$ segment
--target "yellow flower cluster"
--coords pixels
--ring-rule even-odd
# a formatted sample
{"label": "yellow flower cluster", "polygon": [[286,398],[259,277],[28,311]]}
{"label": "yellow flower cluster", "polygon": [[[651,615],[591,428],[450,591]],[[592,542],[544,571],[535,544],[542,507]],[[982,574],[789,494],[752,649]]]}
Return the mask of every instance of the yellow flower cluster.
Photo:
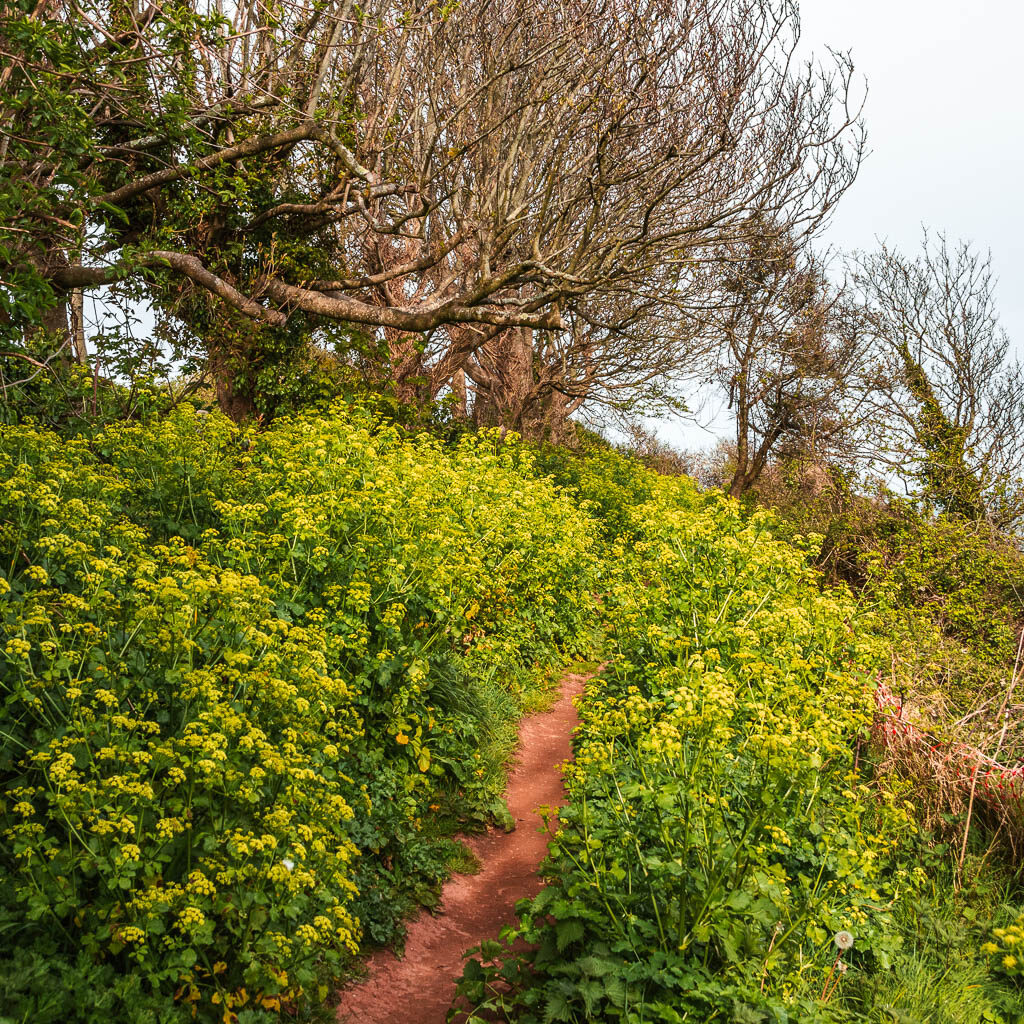
{"label": "yellow flower cluster", "polygon": [[983,951],[994,959],[1003,972],[1011,976],[1024,978],[1024,912],[1021,912],[1013,923],[1004,928],[995,928],[992,933],[995,940],[984,943]]}
{"label": "yellow flower cluster", "polygon": [[[745,948],[758,949],[758,986],[792,1001],[803,988],[806,969],[837,930],[855,930],[859,945],[889,955],[895,900],[921,882],[899,864],[899,845],[914,833],[910,816],[895,794],[870,793],[853,769],[857,740],[871,720],[870,666],[885,657],[884,641],[857,630],[859,611],[846,592],[823,592],[807,559],[817,540],[798,548],[772,538],[773,517],[762,510],[745,517],[736,503],[718,494],[698,495],[687,481],[653,477],[642,483],[651,497],[620,510],[631,540],[605,591],[616,658],[581,705],[576,759],[566,772],[572,803],[562,814],[552,857],[556,894],[539,903],[529,940],[538,942],[546,909],[564,899],[573,916],[587,921],[589,941],[631,944],[637,956],[696,957],[730,972]],[[771,943],[770,970],[763,960]]]}
{"label": "yellow flower cluster", "polygon": [[[0,575],[1,664],[20,694],[14,716],[24,752],[0,819],[0,834],[18,865],[6,896],[36,908],[100,956],[124,956],[157,987],[172,984],[199,1015],[254,991],[303,997],[301,979],[341,966],[360,944],[356,862],[418,843],[423,820],[442,785],[458,790],[474,812],[493,803],[496,780],[466,749],[488,741],[464,713],[471,701],[448,699],[464,678],[515,679],[589,645],[601,580],[587,507],[534,470],[531,455],[510,438],[486,435],[446,445],[342,413],[277,423],[240,452],[235,427],[214,413],[198,429],[194,413],[184,406],[163,420],[110,427],[99,439],[66,442],[30,426],[0,429],[0,540],[18,577],[14,588]],[[193,955],[225,967],[209,976],[174,966]],[[413,847],[412,871],[430,860]]]}

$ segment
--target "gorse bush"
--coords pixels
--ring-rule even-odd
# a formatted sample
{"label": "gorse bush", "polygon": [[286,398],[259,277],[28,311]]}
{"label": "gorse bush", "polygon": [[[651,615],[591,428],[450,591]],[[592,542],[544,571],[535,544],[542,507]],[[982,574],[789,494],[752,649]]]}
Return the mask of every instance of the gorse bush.
{"label": "gorse bush", "polygon": [[62,975],[81,978],[74,1015],[83,1020],[243,1019],[324,998],[323,980],[337,976],[363,940],[391,941],[402,912],[442,877],[444,855],[424,832],[423,818],[443,805],[478,821],[493,813],[500,786],[484,755],[500,714],[514,716],[527,673],[585,643],[597,564],[588,542],[589,520],[570,497],[533,474],[529,453],[483,436],[448,450],[426,437],[411,440],[352,411],[280,423],[262,435],[243,435],[223,417],[184,410],[155,424],[111,427],[89,441],[67,441],[29,426],[4,428],[0,440],[3,657],[0,677],[5,703],[0,766],[7,791],[0,812],[5,987],[15,1019],[60,1020],[68,1007],[48,999]]}

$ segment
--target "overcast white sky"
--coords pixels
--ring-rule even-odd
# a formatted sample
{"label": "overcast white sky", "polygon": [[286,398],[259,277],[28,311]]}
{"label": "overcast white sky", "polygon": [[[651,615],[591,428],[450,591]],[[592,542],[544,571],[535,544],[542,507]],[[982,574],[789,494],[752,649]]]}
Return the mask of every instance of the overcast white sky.
{"label": "overcast white sky", "polygon": [[[998,302],[1001,318],[1018,352],[1024,354],[1024,89],[1020,84],[1024,68],[1024,4],[1015,0],[800,0],[803,47],[825,57],[827,47],[851,51],[861,84],[867,78],[868,95],[865,113],[871,153],[853,186],[841,202],[825,241],[838,249],[872,248],[879,237],[910,253],[920,245],[922,223],[955,239],[963,238],[992,253],[994,270],[999,278]],[[670,442],[694,448],[708,445],[710,435],[692,426],[664,423],[658,430]]]}

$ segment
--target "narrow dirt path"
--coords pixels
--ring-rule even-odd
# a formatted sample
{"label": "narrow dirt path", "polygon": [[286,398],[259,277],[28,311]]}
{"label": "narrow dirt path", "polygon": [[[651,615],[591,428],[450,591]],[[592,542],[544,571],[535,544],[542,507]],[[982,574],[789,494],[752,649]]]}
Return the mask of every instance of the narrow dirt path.
{"label": "narrow dirt path", "polygon": [[505,795],[516,826],[511,834],[493,830],[466,841],[483,866],[479,874],[454,876],[443,888],[439,916],[424,912],[410,923],[403,959],[384,949],[368,960],[369,978],[343,992],[337,1015],[344,1024],[443,1024],[455,994],[455,985],[462,972],[462,954],[473,945],[497,935],[501,928],[512,920],[516,901],[536,894],[542,885],[536,871],[546,852],[548,839],[537,807],[561,805],[565,799],[559,765],[571,756],[571,735],[578,718],[571,698],[581,693],[589,676],[569,673],[562,678],[558,701],[547,711],[525,719],[520,728],[518,750]]}

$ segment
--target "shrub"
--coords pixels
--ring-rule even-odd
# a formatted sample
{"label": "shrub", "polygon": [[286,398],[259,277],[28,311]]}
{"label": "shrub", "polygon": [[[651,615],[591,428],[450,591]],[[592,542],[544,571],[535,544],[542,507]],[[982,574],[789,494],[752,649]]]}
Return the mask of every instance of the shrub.
{"label": "shrub", "polygon": [[891,640],[886,679],[889,695],[882,702],[876,736],[884,741],[881,769],[911,783],[919,818],[930,830],[962,841],[963,829],[972,821],[1015,853],[1024,837],[1018,784],[1024,761],[1024,729],[1014,677],[1019,668],[1018,648],[1024,617],[1024,559],[1018,541],[986,524],[935,514],[915,502],[882,492],[871,499],[856,495],[835,471],[817,497],[801,491],[799,467],[789,467],[789,474],[776,469],[758,497],[771,497],[780,512],[783,536],[812,529],[826,534],[818,562],[828,580],[842,580],[852,585],[865,612],[864,627]]}
{"label": "shrub", "polygon": [[[891,911],[898,892],[914,885],[914,876],[895,854],[914,830],[906,809],[894,798],[876,800],[855,764],[871,718],[871,679],[884,648],[857,628],[857,609],[847,592],[821,593],[805,551],[772,539],[772,517],[762,512],[744,519],[737,504],[714,495],[698,499],[687,482],[660,480],[634,520],[643,525],[625,559],[625,573],[606,598],[615,660],[582,705],[575,763],[567,772],[570,800],[552,845],[548,888],[523,911],[521,928],[509,935],[536,945],[536,951],[512,960],[523,1020],[707,1020],[731,1005],[736,1019],[777,1019],[811,1010],[819,1000],[834,958],[833,933],[846,929],[856,934],[855,960],[887,966],[897,947]],[[486,1000],[492,974],[480,964],[468,967],[463,991],[472,998]]]}
{"label": "shrub", "polygon": [[[587,517],[549,482],[534,478],[530,455],[513,441],[468,437],[450,451],[428,437],[412,439],[341,407],[333,415],[281,421],[263,434],[244,434],[217,414],[201,418],[188,408],[153,424],[112,426],[91,439],[65,442],[30,425],[5,428],[0,436],[2,597],[4,721],[0,764],[7,790],[0,810],[2,914],[29,924],[18,940],[54,972],[125,976],[110,1019],[131,1019],[148,1004],[211,1020],[323,999],[322,979],[338,977],[364,937],[389,941],[411,899],[426,899],[444,872],[445,850],[432,843],[422,824],[437,806],[477,822],[494,813],[501,783],[490,762],[509,753],[491,742],[501,719],[516,716],[528,674],[586,642],[595,569]],[[7,971],[23,976],[7,930]],[[489,678],[505,700],[484,692]]]}

